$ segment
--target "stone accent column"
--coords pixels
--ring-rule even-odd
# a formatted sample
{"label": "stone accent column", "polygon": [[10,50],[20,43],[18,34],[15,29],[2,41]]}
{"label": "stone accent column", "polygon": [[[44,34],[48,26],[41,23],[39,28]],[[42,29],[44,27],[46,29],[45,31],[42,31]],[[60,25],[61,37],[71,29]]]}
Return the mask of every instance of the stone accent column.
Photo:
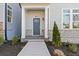
{"label": "stone accent column", "polygon": [[0,35],[4,34],[3,33],[3,22],[0,22]]}

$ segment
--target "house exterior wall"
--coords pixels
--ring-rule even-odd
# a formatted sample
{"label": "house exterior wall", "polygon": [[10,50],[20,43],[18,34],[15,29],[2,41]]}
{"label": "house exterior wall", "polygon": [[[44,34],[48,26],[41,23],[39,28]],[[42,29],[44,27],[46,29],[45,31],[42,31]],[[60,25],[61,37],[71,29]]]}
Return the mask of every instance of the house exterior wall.
{"label": "house exterior wall", "polygon": [[56,22],[60,30],[61,28],[62,16],[62,8],[79,8],[78,4],[79,5],[78,3],[53,3],[49,5],[49,9],[50,15],[49,14],[50,20],[50,28],[48,29],[52,29],[52,28],[53,23],[52,22],[56,21]]}
{"label": "house exterior wall", "polygon": [[13,36],[21,36],[21,9],[19,5],[20,4],[14,3],[8,3],[8,6],[9,4],[12,8],[12,22],[11,23],[7,22],[7,36],[8,40],[11,40]]}
{"label": "house exterior wall", "polygon": [[[23,6],[21,7],[28,8],[32,8],[30,9],[34,8],[38,8],[36,7],[40,8],[38,7],[42,6],[40,7],[45,6],[46,8],[46,5],[49,9],[49,14],[48,19],[49,17],[48,22],[49,22],[48,25],[49,25],[48,30],[49,41],[52,41],[52,33],[54,21],[56,21],[56,23],[59,29],[61,36],[62,43],[63,42],[69,42],[67,41],[75,43],[79,43],[79,30],[77,29],[67,29],[69,30],[62,29],[62,8],[79,8],[79,4],[77,3],[55,3],[45,4],[41,4],[43,3],[39,4],[38,3],[36,4],[27,3],[23,4],[24,3],[20,4]],[[33,16],[35,12],[34,13],[31,11],[28,12],[27,10],[26,15],[26,23],[25,21],[26,25],[25,23],[26,29],[27,30],[27,28],[30,29],[32,29],[32,17],[35,17]],[[29,35],[33,33],[28,31],[27,31],[26,33],[26,35]],[[36,13],[38,13],[37,11]],[[28,16],[27,17],[27,15],[28,15]],[[29,20],[28,21],[28,19],[29,19]]]}
{"label": "house exterior wall", "polygon": [[40,18],[40,35],[44,35],[43,31],[44,29],[44,20],[43,22],[44,14],[44,10],[27,10],[26,13],[26,23],[25,21],[26,25],[26,35],[33,35],[33,18],[38,17],[36,18]]}
{"label": "house exterior wall", "polygon": [[69,42],[67,41],[75,43],[79,43],[79,30],[74,29],[70,29],[66,30],[62,29],[62,8],[79,8],[79,4],[77,3],[69,3],[71,4],[67,3],[53,3],[49,5],[49,19],[50,17],[49,22],[50,22],[49,31],[49,40],[52,40],[52,31],[54,22],[55,20],[61,34],[62,43],[63,42]]}

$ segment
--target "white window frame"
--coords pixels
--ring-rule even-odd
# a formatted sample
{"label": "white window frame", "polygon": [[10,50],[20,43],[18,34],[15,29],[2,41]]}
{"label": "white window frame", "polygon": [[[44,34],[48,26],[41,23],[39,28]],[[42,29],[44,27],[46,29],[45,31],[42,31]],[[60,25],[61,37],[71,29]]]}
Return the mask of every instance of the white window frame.
{"label": "white window frame", "polygon": [[[74,9],[79,9],[79,8],[62,8],[62,21],[61,21],[61,28],[65,30],[69,30],[72,29],[72,30],[75,30],[76,29],[76,30],[79,30],[79,28],[73,28],[73,14],[79,14],[79,13],[73,13],[73,11]],[[63,16],[64,15],[63,10],[69,9],[70,10],[70,13],[68,13],[68,14],[70,14],[70,24],[69,24],[70,25],[69,28],[63,28],[63,19],[64,19]],[[67,14],[67,13],[66,14]]]}
{"label": "white window frame", "polygon": [[[8,7],[9,6],[12,8],[12,6],[8,4],[7,3],[7,23],[12,23],[13,22],[12,18],[13,20],[13,9],[10,9]],[[10,10],[12,12],[12,16],[9,16],[8,14],[8,10]],[[8,22],[8,17],[11,17],[11,22]]]}

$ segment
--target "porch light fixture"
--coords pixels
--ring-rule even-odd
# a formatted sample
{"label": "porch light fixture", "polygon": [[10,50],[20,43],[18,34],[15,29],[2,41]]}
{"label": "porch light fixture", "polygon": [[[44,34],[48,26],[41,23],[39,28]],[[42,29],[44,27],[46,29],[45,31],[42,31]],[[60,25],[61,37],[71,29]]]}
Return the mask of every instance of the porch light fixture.
{"label": "porch light fixture", "polygon": [[42,19],[44,22],[44,17]]}

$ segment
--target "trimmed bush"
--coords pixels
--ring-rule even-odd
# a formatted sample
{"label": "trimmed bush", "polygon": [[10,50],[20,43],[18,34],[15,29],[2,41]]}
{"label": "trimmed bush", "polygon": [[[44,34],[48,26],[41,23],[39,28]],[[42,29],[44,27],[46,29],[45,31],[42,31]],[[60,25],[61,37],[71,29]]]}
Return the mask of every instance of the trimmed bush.
{"label": "trimmed bush", "polygon": [[19,41],[18,37],[16,36],[15,35],[12,39],[12,45],[17,45]]}
{"label": "trimmed bush", "polygon": [[53,33],[52,44],[53,42],[54,46],[58,48],[59,47],[62,45],[60,35],[60,33],[56,24],[56,22],[54,22]]}
{"label": "trimmed bush", "polygon": [[71,43],[68,44],[68,49],[72,52],[77,52],[78,48],[79,47],[75,44]]}
{"label": "trimmed bush", "polygon": [[4,40],[3,36],[0,35],[0,44],[1,46],[4,42]]}

